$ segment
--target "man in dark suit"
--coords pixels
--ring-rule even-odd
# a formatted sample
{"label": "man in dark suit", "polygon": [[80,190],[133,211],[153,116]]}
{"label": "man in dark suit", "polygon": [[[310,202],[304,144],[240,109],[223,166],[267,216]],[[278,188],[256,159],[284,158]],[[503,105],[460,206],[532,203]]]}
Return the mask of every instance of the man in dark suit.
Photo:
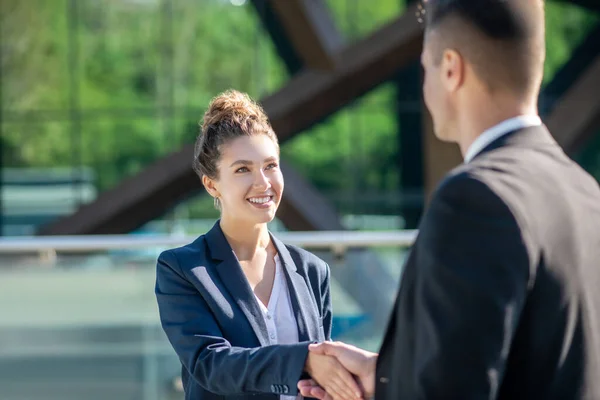
{"label": "man in dark suit", "polygon": [[[426,28],[422,61],[425,72],[424,97],[433,119],[435,131],[439,139],[458,143],[466,162],[449,173],[437,188],[420,225],[420,231],[406,265],[400,289],[379,356],[339,343],[315,345],[311,350],[335,356],[360,379],[367,392],[375,392],[376,399],[600,399],[600,192],[597,182],[566,155],[537,116],[537,99],[542,79],[545,54],[544,31],[544,6],[542,0],[429,0],[425,7]],[[301,392],[322,397],[326,394],[309,382],[300,382]]]}

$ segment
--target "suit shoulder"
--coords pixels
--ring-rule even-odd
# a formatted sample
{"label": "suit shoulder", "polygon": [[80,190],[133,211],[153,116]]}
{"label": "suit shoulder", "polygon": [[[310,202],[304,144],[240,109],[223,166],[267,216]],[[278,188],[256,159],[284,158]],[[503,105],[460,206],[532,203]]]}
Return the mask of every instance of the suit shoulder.
{"label": "suit shoulder", "polygon": [[457,212],[468,210],[471,215],[502,217],[514,224],[522,231],[530,229],[531,221],[522,197],[529,190],[531,185],[520,177],[514,175],[518,173],[509,168],[505,169],[499,164],[492,165],[485,163],[474,163],[459,166],[449,173],[437,187],[432,197],[431,206],[435,205],[438,209],[450,206]]}
{"label": "suit shoulder", "polygon": [[435,194],[455,194],[465,196],[480,195],[489,196],[491,200],[495,199],[503,203],[511,204],[515,197],[523,192],[520,188],[526,182],[530,184],[530,180],[524,179],[525,170],[519,167],[515,167],[514,163],[496,157],[493,161],[488,158],[476,159],[472,162],[458,166],[445,176],[436,189]]}
{"label": "suit shoulder", "polygon": [[441,182],[440,182],[435,191],[434,195],[441,195],[456,192],[459,194],[471,194],[472,190],[493,192],[491,181],[484,169],[472,166],[473,165],[462,165],[452,170]]}
{"label": "suit shoulder", "polygon": [[490,171],[485,167],[474,165],[465,165],[456,168],[441,181],[433,194],[431,204],[443,204],[452,206],[456,211],[468,209],[474,213],[506,215],[519,222],[522,218],[521,212],[516,194],[518,190],[517,183],[509,176],[499,171]]}
{"label": "suit shoulder", "polygon": [[160,253],[158,257],[159,264],[162,262],[171,265],[173,262],[179,265],[183,268],[187,260],[192,259],[201,262],[201,260],[205,259],[207,250],[205,235],[201,235],[194,241],[185,245],[165,250]]}

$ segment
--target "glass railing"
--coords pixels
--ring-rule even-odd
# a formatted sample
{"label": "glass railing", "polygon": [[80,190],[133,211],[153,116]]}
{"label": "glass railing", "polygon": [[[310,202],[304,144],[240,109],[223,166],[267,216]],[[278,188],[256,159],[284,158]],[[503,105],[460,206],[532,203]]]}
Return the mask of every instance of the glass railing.
{"label": "glass railing", "polygon": [[[164,249],[190,242],[194,238],[155,236],[104,236],[94,237],[17,238],[0,240],[0,398],[4,400],[130,399],[151,400],[182,399],[179,361],[160,327],[154,289],[156,256]],[[375,315],[373,310],[365,309],[374,296],[389,309],[378,311],[388,314],[399,279],[406,249],[414,238],[415,232],[321,232],[315,233],[283,232],[277,235],[285,242],[300,245],[315,252],[329,263],[332,270],[333,338],[372,350],[378,349],[385,328],[383,319]],[[379,281],[386,283],[376,293],[370,292],[365,277],[372,285]]]}

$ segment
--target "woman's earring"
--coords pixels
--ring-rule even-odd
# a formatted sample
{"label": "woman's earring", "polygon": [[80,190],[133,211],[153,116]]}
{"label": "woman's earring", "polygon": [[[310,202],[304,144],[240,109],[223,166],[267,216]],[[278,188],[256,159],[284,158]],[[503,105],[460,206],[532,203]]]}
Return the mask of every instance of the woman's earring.
{"label": "woman's earring", "polygon": [[218,210],[220,210],[220,202],[218,197],[214,197],[214,207]]}

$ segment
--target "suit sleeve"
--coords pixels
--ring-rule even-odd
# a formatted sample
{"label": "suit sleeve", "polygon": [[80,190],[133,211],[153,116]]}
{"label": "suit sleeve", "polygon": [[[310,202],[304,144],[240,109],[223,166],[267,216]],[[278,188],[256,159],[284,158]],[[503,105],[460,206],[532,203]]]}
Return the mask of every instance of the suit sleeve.
{"label": "suit sleeve", "polygon": [[510,346],[527,296],[529,275],[529,256],[523,240],[523,233],[509,207],[485,184],[471,176],[464,175],[453,178],[442,186],[433,200],[425,220],[417,251],[417,275],[415,287],[415,352],[414,367],[418,398],[439,399],[495,399],[502,380]]}
{"label": "suit sleeve", "polygon": [[297,383],[303,373],[309,342],[286,345],[275,345],[253,348],[234,347],[225,339],[218,324],[202,296],[184,276],[179,268],[174,254],[168,251],[161,254],[157,264],[156,293],[162,327],[183,365],[194,379],[205,389],[216,394],[225,396],[249,393],[274,393],[273,385],[287,386],[289,395],[297,395]]}
{"label": "suit sleeve", "polygon": [[325,277],[322,283],[321,291],[322,295],[322,313],[323,327],[325,340],[329,341],[331,340],[332,324],[332,305],[331,301],[330,280],[330,267],[325,263]]}

